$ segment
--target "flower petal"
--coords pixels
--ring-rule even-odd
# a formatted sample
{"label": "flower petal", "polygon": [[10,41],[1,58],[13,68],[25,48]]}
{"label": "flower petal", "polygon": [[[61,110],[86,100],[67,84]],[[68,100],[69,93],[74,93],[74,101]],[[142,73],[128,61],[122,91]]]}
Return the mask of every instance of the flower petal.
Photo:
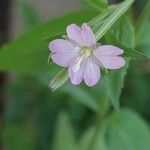
{"label": "flower petal", "polygon": [[69,53],[67,52],[73,52],[75,47],[70,41],[62,39],[58,39],[51,41],[49,44],[49,48],[52,52],[57,53],[67,53],[65,52]]}
{"label": "flower petal", "polygon": [[114,56],[121,55],[124,51],[121,49],[117,47],[110,45],[102,45],[104,46],[99,46],[98,48],[94,50],[94,53],[96,57],[107,56]]}
{"label": "flower petal", "polygon": [[124,66],[125,65],[125,61],[122,57],[118,56],[101,56],[98,58],[100,62],[100,66],[102,64],[103,67],[107,69],[118,69]]}
{"label": "flower petal", "polygon": [[79,85],[83,79],[83,75],[85,63],[86,61],[84,57],[85,56],[81,56],[77,58],[72,62],[72,63],[69,68],[69,77],[71,81],[74,85]]}
{"label": "flower petal", "polygon": [[81,32],[82,37],[83,41],[83,45],[86,46],[93,46],[97,43],[96,42],[95,36],[92,30],[89,26],[86,25],[88,24],[83,24],[82,28],[80,29],[82,29]]}
{"label": "flower petal", "polygon": [[86,64],[83,77],[84,77],[84,79],[85,83],[89,86],[91,86],[95,85],[98,81],[100,77],[100,71],[99,66],[95,63],[93,62],[91,58],[88,58]]}
{"label": "flower petal", "polygon": [[77,55],[76,53],[70,53],[62,54],[64,53],[60,54],[62,53],[56,53],[51,56],[51,57],[53,61],[54,62],[58,65],[64,67],[69,67],[69,66],[72,61]]}
{"label": "flower petal", "polygon": [[66,33],[67,31],[67,36],[68,36],[70,40],[72,40],[76,42],[80,45],[82,45],[83,41],[82,43],[81,29],[75,24],[70,24],[72,25],[67,26]]}

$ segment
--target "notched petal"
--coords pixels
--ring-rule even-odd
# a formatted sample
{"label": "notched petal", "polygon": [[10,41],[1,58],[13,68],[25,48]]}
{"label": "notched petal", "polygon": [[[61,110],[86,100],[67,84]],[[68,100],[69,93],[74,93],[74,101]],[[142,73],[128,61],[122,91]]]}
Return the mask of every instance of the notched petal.
{"label": "notched petal", "polygon": [[54,62],[58,65],[64,67],[69,67],[70,63],[72,62],[73,58],[77,56],[75,53],[68,53],[64,54],[58,53],[56,53],[51,56],[51,57]]}
{"label": "notched petal", "polygon": [[83,24],[81,29],[82,29],[81,33],[83,41],[83,45],[91,47],[95,45],[96,45],[96,41],[95,36],[91,28],[91,27],[84,23],[85,24]]}
{"label": "notched petal", "polygon": [[124,51],[121,49],[117,47],[110,45],[102,45],[104,46],[100,46],[94,50],[94,54],[96,57],[107,56],[117,56],[123,54]]}
{"label": "notched petal", "polygon": [[67,36],[68,36],[70,40],[72,40],[76,42],[80,45],[82,45],[83,41],[82,42],[81,30],[76,24],[72,24],[68,26],[67,25],[66,33],[67,31]]}
{"label": "notched petal", "polygon": [[49,46],[50,51],[54,52],[55,53],[64,53],[68,52],[73,51],[75,46],[68,40],[61,39],[58,39],[54,40],[50,42],[48,48]]}
{"label": "notched petal", "polygon": [[100,78],[100,70],[99,66],[95,63],[93,62],[91,58],[89,58],[86,63],[85,69],[84,72],[84,79],[85,83],[89,86],[93,86],[96,85]]}
{"label": "notched petal", "polygon": [[115,57],[111,56],[110,57],[106,56],[101,56],[100,60],[103,65],[104,68],[109,69],[118,69],[122,68],[125,64],[125,61],[122,57],[118,56],[113,56]]}

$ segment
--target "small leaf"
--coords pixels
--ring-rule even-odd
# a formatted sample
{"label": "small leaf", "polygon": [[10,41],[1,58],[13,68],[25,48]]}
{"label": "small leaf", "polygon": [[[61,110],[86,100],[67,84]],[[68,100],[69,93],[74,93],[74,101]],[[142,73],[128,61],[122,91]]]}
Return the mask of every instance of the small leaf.
{"label": "small leaf", "polygon": [[116,112],[111,115],[108,120],[107,125],[107,129],[105,137],[106,144],[109,150],[149,150],[150,144],[150,130],[146,123],[135,113],[133,111],[125,110],[121,110],[123,111]]}

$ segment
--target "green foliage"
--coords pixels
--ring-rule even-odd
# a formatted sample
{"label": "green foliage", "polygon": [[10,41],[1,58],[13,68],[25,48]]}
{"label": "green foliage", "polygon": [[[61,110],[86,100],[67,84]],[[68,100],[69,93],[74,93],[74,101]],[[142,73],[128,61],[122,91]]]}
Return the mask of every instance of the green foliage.
{"label": "green foliage", "polygon": [[[144,53],[142,53],[133,49],[134,48],[129,48],[123,45],[123,43],[118,40],[117,39],[115,35],[115,33],[114,35],[111,31],[112,31],[114,30],[110,30],[110,31],[108,31],[106,35],[105,36],[106,42],[109,43],[113,43],[114,45],[119,47],[123,49],[124,51],[123,55],[125,58],[138,59],[143,59],[148,58],[146,54]],[[133,40],[134,38],[131,39],[130,37],[131,41],[134,42]],[[133,33],[135,32],[131,32],[129,33]],[[127,46],[129,46],[128,43]]]}
{"label": "green foliage", "polygon": [[125,15],[121,17],[115,25],[114,25],[112,29],[112,34],[114,38],[114,36],[118,38],[116,39],[125,46],[129,48],[132,48],[133,50],[135,43],[134,45],[135,41],[134,28],[132,24],[130,19],[126,16]]}
{"label": "green foliage", "polygon": [[150,142],[149,144],[150,138],[150,132],[149,128],[145,123],[138,115],[131,111],[125,110],[122,111],[113,113],[111,117],[109,118],[106,132],[105,136],[105,140],[107,145],[108,150],[135,150],[142,150],[140,149],[148,150],[150,146]]}
{"label": "green foliage", "polygon": [[117,6],[116,7],[116,8],[111,15],[107,17],[107,18],[101,26],[97,25],[98,29],[95,35],[97,40],[101,39],[104,35],[112,26],[122,15],[126,12],[134,1],[135,0],[127,0],[123,2]]}
{"label": "green foliage", "polygon": [[126,85],[123,91],[121,98],[121,105],[125,107],[128,107],[137,111],[144,116],[144,118],[150,121],[149,115],[149,111],[150,101],[149,102],[150,96],[149,92],[150,86],[150,77],[149,66],[147,65],[148,61],[133,61],[135,62],[131,62],[126,79]]}
{"label": "green foliage", "polygon": [[33,137],[34,133],[34,130],[32,136],[31,131],[29,131],[33,129],[28,128],[28,126],[24,126],[19,124],[10,124],[12,125],[8,124],[10,125],[6,125],[3,132],[3,136],[4,136],[3,138],[5,142],[3,143],[6,144],[6,148],[9,150],[15,150],[19,149],[26,150],[31,150],[35,149],[35,145],[34,136]]}
{"label": "green foliage", "polygon": [[[65,27],[70,23],[75,22],[79,24],[91,18],[95,13],[89,10],[84,10],[76,13],[70,14],[65,16],[61,18],[55,19],[39,27],[37,27],[28,33],[27,33],[15,41],[4,47],[0,53],[0,69],[6,71],[8,70],[20,72],[27,73],[41,74],[41,72],[46,73],[51,68],[51,75],[56,69],[56,67],[50,67],[46,64],[46,57],[48,56],[48,52],[47,48],[48,42],[43,39],[50,39],[60,35],[64,33]],[[131,4],[132,4],[133,0],[128,0],[118,5],[114,8],[111,8],[108,10],[108,14],[105,12],[100,15],[95,19],[90,22],[93,27],[97,21],[103,21],[101,27],[99,26],[100,22],[96,23],[96,27],[100,27],[96,33],[100,34],[96,37],[99,39],[105,34],[120,17],[120,16],[126,12]],[[121,91],[126,70],[127,66],[121,71],[109,73],[105,82],[108,95],[105,99],[110,99],[117,109],[118,105],[119,98]],[[114,26],[113,30],[112,28],[114,38],[126,45],[133,48],[133,44],[134,38],[132,25],[130,23],[127,19],[120,19]],[[87,98],[84,98],[84,102],[81,98],[81,102],[95,110],[99,110],[95,103],[90,101],[92,100],[87,101]],[[66,74],[63,79],[61,76],[61,83],[59,83],[59,86],[63,84],[66,81],[67,77]],[[132,31],[127,34],[126,33],[127,30]],[[112,44],[114,42],[109,40],[109,43]],[[55,83],[53,79],[53,86],[57,83]],[[112,9],[115,10],[111,15]],[[69,94],[73,95],[73,91]],[[81,14],[80,17],[75,17]],[[59,25],[58,22],[62,22]],[[131,41],[133,43],[127,43]],[[124,26],[122,29],[122,24]],[[113,77],[117,77],[116,79]],[[117,75],[115,75],[118,74],[118,78]],[[86,13],[86,18],[85,16]]]}
{"label": "green foliage", "polygon": [[[105,150],[109,150],[107,149],[106,148],[106,144],[104,140],[103,135],[104,134],[102,130],[100,129],[97,130],[96,127],[91,127],[91,128],[87,130],[81,138],[79,142],[80,148],[82,150],[88,150],[92,149],[93,150],[100,150],[98,149]],[[92,148],[91,146],[92,144]]]}
{"label": "green foliage", "polygon": [[143,120],[135,113],[131,111],[127,110],[122,110],[118,112],[115,112],[104,121],[103,121],[101,126],[100,124],[98,128],[93,127],[84,134],[80,141],[81,149],[85,150],[89,149],[92,141],[94,143],[92,148],[90,149],[95,150],[100,150],[98,149],[107,150],[142,150],[140,149],[148,150],[150,146],[150,130],[149,128]]}
{"label": "green foliage", "polygon": [[[127,45],[129,49],[130,48],[133,48],[130,50],[126,51],[126,49],[124,49],[126,54],[131,52],[134,47],[134,30],[132,25],[128,18],[123,16],[123,17],[120,18],[116,24],[114,24],[114,25],[108,33],[109,34],[106,34],[105,38],[107,42],[113,45],[116,45],[116,41],[118,41],[123,45]],[[119,108],[119,100],[121,92],[121,90],[124,84],[124,79],[128,68],[129,62],[128,58],[127,60],[126,58],[126,66],[123,68],[119,70],[110,71],[106,76],[105,83],[108,93],[109,98],[114,107],[117,109]],[[118,43],[117,45],[119,47],[120,47]],[[126,32],[129,31],[131,32]],[[126,22],[128,23],[125,23]]]}
{"label": "green foliage", "polygon": [[97,114],[101,115],[102,117],[108,111],[109,107],[109,99],[107,95],[106,89],[104,84],[105,82],[104,78],[102,77],[100,81],[96,86],[92,88],[88,88],[85,86],[77,86],[71,85],[71,83],[66,84],[61,88],[59,89],[63,92],[70,95],[72,98],[73,99],[90,109]]}
{"label": "green foliage", "polygon": [[119,109],[120,103],[119,105],[119,101],[121,93],[122,88],[123,88],[125,76],[128,68],[129,63],[127,59],[126,61],[126,65],[123,69],[112,71],[111,71],[106,75],[105,82],[106,87],[108,95],[109,98],[113,106],[117,109]]}
{"label": "green foliage", "polygon": [[[99,33],[101,32],[100,29],[104,30],[104,32],[102,32],[102,35],[111,27],[112,27],[107,33],[105,37],[106,41],[106,45],[108,43],[114,45],[115,45],[124,49],[125,53],[124,55],[131,58],[135,58],[144,57],[144,55],[134,50],[134,30],[132,24],[128,18],[123,16],[124,17],[119,17],[123,14],[124,14],[132,3],[134,1],[126,1],[116,6],[114,12],[118,12],[117,13],[113,13],[108,16],[107,16],[112,10],[110,9],[108,14],[105,12],[100,15],[89,22],[93,27],[94,28],[98,26],[99,27],[101,28],[95,33]],[[122,69],[114,71],[111,71],[106,75],[103,87],[106,94],[107,95],[105,99],[110,99],[113,105],[117,110],[119,107],[119,100],[125,77],[129,62],[127,58],[126,60],[126,66]],[[88,99],[84,97],[84,103],[83,101],[80,97],[79,100],[86,105],[88,104],[89,108],[91,108],[95,110],[99,110],[92,106],[94,105],[91,103],[92,105],[89,105],[89,103]],[[113,22],[110,21],[110,25],[108,21],[109,20],[111,20],[112,18]],[[99,40],[102,36],[101,36],[97,38]],[[74,95],[73,92],[71,92],[71,95]],[[116,23],[114,22],[118,19],[119,19]],[[101,21],[103,22],[101,26]],[[96,102],[94,101],[92,102],[94,103]],[[99,22],[97,21],[98,19],[99,21]],[[112,26],[113,24],[113,28]]]}
{"label": "green foliage", "polygon": [[62,113],[62,115],[61,113],[58,120],[57,127],[55,133],[53,150],[77,150],[76,145],[74,138],[72,129],[71,128],[69,121],[68,123],[68,119],[66,115],[67,114]]}
{"label": "green foliage", "polygon": [[76,87],[69,84],[65,86],[61,89],[61,90],[66,93],[68,93],[76,100],[80,103],[86,106],[92,110],[96,112],[98,112],[99,108],[98,109],[98,105],[96,101],[96,98],[95,98],[88,93],[88,92],[85,88],[81,87]]}
{"label": "green foliage", "polygon": [[19,80],[9,83],[5,92],[9,96],[8,101],[5,107],[4,115],[5,121],[5,126],[3,127],[2,134],[3,134],[2,141],[8,148],[8,150],[11,150],[11,148],[15,147],[14,150],[19,149],[17,148],[28,150],[33,150],[42,149],[46,150],[50,148],[51,140],[54,133],[54,125],[57,117],[58,111],[62,110],[65,105],[73,106],[68,104],[67,104],[69,97],[60,91],[55,93],[50,92],[46,85],[43,86],[34,76],[16,76]]}
{"label": "green foliage", "polygon": [[[128,17],[123,15],[128,8],[131,1],[128,0],[120,4],[110,7],[93,19],[97,12],[89,10],[84,10],[67,15],[50,21],[44,25],[39,26],[3,47],[0,53],[0,70],[18,72],[35,75],[31,78],[24,77],[24,79],[19,78],[19,83],[14,81],[8,84],[9,92],[7,90],[8,101],[6,105],[4,118],[5,122],[2,139],[6,149],[11,150],[21,149],[26,150],[36,150],[40,149],[47,150],[51,148],[55,150],[131,150],[149,150],[150,144],[150,131],[149,126],[145,123],[143,119],[134,112],[129,110],[121,109],[115,112],[111,110],[109,102],[117,109],[119,108],[119,101],[125,77],[129,63],[132,58],[142,58],[143,54],[133,49],[141,49],[141,52],[150,53],[145,47],[149,45],[149,20],[147,16],[136,31],[136,48],[134,45],[134,30],[131,21]],[[102,29],[103,33],[99,42],[103,44],[111,44],[119,47],[125,50],[124,54],[126,61],[126,66],[119,70],[108,71],[108,75],[101,69],[101,81],[94,87],[88,88],[84,85],[78,86],[74,86],[68,83],[54,92],[49,91],[47,85],[50,77],[55,76],[60,68],[53,64],[47,66],[46,61],[49,53],[47,48],[48,42],[54,38],[64,34],[66,26],[73,22],[80,24],[88,21],[95,31]],[[127,77],[125,86],[121,98],[123,106],[131,107],[142,113],[145,118],[149,118],[149,81],[149,69],[145,62],[136,62],[136,64],[132,64]],[[66,80],[66,72],[64,71],[55,83],[59,82],[58,87]],[[59,117],[55,127],[56,117],[59,112]],[[75,100],[84,105],[83,106],[73,101]],[[95,118],[99,118],[94,126]],[[112,16],[114,20],[109,21]],[[94,4],[98,6],[97,3],[92,3]],[[106,25],[107,21],[109,25]]]}
{"label": "green foliage", "polygon": [[[76,13],[73,13],[65,16],[48,22],[41,26],[35,28],[29,32],[26,33],[19,38],[13,41],[9,44],[5,46],[1,49],[0,56],[0,70],[7,71],[14,71],[26,73],[34,73],[34,74],[42,72],[48,71],[50,66],[46,65],[46,61],[48,54],[48,50],[47,46],[49,40],[57,36],[64,34],[65,28],[67,25],[72,23],[73,22],[80,24],[84,22],[86,22],[92,18],[96,13],[90,10],[83,10]],[[113,24],[122,14],[126,12],[132,1],[125,1],[125,2],[119,5],[116,10],[117,14],[113,13],[105,20],[103,25],[102,26],[97,32],[99,35],[96,37],[100,38]],[[46,40],[49,39],[48,41]]]}
{"label": "green foliage", "polygon": [[82,10],[77,12],[71,13],[62,17],[57,18],[50,21],[42,25],[36,27],[30,31],[26,33],[19,38],[13,41],[1,48],[0,55],[0,70],[3,71],[11,71],[27,73],[35,73],[33,74],[44,72],[49,70],[50,69],[49,65],[46,64],[49,53],[48,50],[48,42],[53,38],[60,35],[64,34],[66,26],[72,23],[83,24],[81,23],[86,22],[92,18],[96,13],[95,11],[89,10],[85,9],[87,10]]}

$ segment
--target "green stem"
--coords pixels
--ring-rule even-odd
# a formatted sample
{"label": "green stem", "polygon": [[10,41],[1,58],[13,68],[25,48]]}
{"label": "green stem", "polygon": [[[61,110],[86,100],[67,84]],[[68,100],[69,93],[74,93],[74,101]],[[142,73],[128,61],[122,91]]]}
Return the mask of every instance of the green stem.
{"label": "green stem", "polygon": [[109,8],[101,13],[90,21],[89,20],[88,25],[93,26],[94,26],[99,23],[99,22],[103,20],[107,17],[109,16],[107,15],[109,15],[118,7],[117,3],[116,5],[113,5],[109,6]]}
{"label": "green stem", "polygon": [[89,145],[88,150],[94,150],[95,142],[98,137],[100,133],[100,127],[102,127],[102,123],[105,118],[107,115],[109,111],[110,105],[109,101],[106,97],[105,99],[104,97],[102,105],[103,107],[99,110],[97,114],[96,113],[97,117],[95,123],[95,131],[91,141]]}
{"label": "green stem", "polygon": [[95,142],[99,133],[100,125],[102,118],[98,115],[96,120],[95,127],[95,131],[92,139],[88,148],[88,150],[93,150],[94,148]]}
{"label": "green stem", "polygon": [[135,0],[127,0],[123,2],[119,5],[118,6],[116,10],[106,19],[104,23],[98,30],[95,35],[97,40],[98,41],[101,37],[102,39],[102,37],[112,26],[123,14],[127,11],[134,1]]}
{"label": "green stem", "polygon": [[100,14],[94,18],[90,21],[88,23],[89,27],[90,26],[94,25],[98,23],[109,15],[110,12],[108,11],[103,12],[102,14]]}

